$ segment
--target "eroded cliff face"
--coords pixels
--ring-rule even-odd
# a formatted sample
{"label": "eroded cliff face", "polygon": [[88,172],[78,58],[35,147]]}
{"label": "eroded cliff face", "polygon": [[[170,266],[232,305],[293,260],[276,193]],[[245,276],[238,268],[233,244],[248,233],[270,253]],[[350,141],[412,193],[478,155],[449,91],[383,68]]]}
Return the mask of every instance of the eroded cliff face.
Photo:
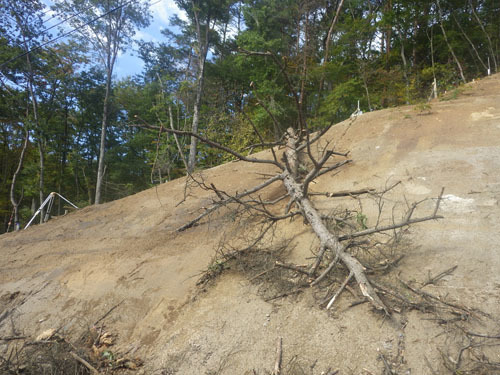
{"label": "eroded cliff face", "polygon": [[[327,312],[318,306],[313,290],[266,302],[262,295],[266,286],[236,267],[227,270],[214,282],[202,289],[196,286],[197,274],[207,269],[221,240],[234,224],[226,211],[201,225],[180,233],[175,230],[197,215],[210,201],[210,193],[194,187],[183,204],[185,181],[180,179],[121,200],[84,209],[18,233],[0,236],[0,338],[15,335],[34,338],[47,329],[55,328],[64,337],[75,339],[96,324],[114,335],[112,351],[144,359],[143,373],[187,374],[204,373],[235,374],[254,370],[259,374],[274,367],[276,338],[283,337],[283,361],[285,373],[320,373],[339,368],[341,374],[379,373],[385,365],[379,354],[399,361],[399,366],[416,374],[431,373],[427,361],[437,374],[445,369],[440,351],[456,355],[462,343],[442,333],[446,327],[416,311],[402,313],[397,318],[401,325],[393,324],[366,304],[348,307],[361,296],[342,293],[333,309]],[[431,108],[423,112],[411,106],[369,113],[335,126],[325,136],[339,151],[349,151],[354,162],[335,174],[324,175],[311,186],[311,191],[329,192],[366,187],[382,188],[391,182],[402,181],[389,198],[394,202],[414,201],[438,195],[445,186],[445,199],[440,208],[445,219],[421,224],[410,229],[404,258],[398,266],[397,274],[400,279],[424,282],[429,277],[456,265],[456,270],[435,285],[427,285],[423,290],[450,301],[497,316],[500,312],[500,227],[498,219],[500,188],[500,77],[496,75],[466,86],[455,100],[431,102]],[[242,191],[262,182],[263,175],[275,172],[272,167],[234,162],[203,172],[204,180],[230,192]],[[290,241],[287,258],[298,264],[304,263],[311,254],[313,235],[300,219],[280,224],[275,238]],[[485,333],[497,328],[492,321],[471,317],[470,329]],[[329,197],[316,197],[314,202],[323,210],[333,210]],[[278,183],[265,193],[276,198],[285,191]],[[0,341],[0,355],[4,356],[16,341]],[[365,210],[369,223],[376,213],[373,205],[366,201]],[[352,205],[349,197],[334,204]]]}

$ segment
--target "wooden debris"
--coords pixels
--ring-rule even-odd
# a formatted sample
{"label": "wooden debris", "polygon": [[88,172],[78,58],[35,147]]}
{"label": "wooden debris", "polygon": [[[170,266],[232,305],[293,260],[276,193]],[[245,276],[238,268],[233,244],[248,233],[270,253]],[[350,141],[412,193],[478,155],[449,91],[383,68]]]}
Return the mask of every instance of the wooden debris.
{"label": "wooden debris", "polygon": [[97,375],[99,374],[99,371],[88,362],[73,352],[70,352],[70,355],[77,361],[83,365],[88,369],[90,370],[92,374]]}
{"label": "wooden debris", "polygon": [[57,330],[53,328],[45,330],[36,337],[35,341],[39,342],[40,341],[47,341],[53,338],[57,335]]}
{"label": "wooden debris", "polygon": [[328,304],[326,308],[327,310],[330,309],[336,299],[340,294],[343,290],[354,275],[355,274],[351,271],[348,276],[341,285],[335,294],[331,299]]}
{"label": "wooden debris", "polygon": [[277,341],[276,358],[274,368],[272,375],[279,375],[281,374],[282,354],[282,337],[279,337]]}

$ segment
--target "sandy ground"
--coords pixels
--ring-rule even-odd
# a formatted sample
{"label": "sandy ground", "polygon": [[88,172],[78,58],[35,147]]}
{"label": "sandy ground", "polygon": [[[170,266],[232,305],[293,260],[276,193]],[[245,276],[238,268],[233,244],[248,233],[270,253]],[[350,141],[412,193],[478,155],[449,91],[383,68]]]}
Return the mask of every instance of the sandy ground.
{"label": "sandy ground", "polygon": [[[145,364],[142,373],[171,374],[228,374],[263,373],[273,368],[277,337],[283,337],[283,360],[289,374],[320,374],[330,369],[339,369],[340,374],[379,374],[384,366],[377,353],[393,354],[404,348],[404,366],[408,374],[433,374],[424,357],[439,374],[443,370],[440,349],[461,345],[443,333],[444,328],[417,311],[403,314],[397,318],[408,323],[403,328],[388,321],[365,304],[346,309],[353,297],[348,293],[341,294],[337,307],[328,312],[318,307],[312,292],[267,302],[261,296],[261,287],[236,270],[227,271],[202,291],[196,287],[197,275],[209,265],[217,245],[231,225],[231,219],[222,217],[181,233],[174,230],[195,216],[209,204],[210,193],[193,187],[184,203],[185,183],[180,179],[132,196],[96,207],[89,207],[18,233],[10,233],[0,237],[0,355],[7,350],[7,343],[2,343],[1,337],[20,334],[32,337],[49,328],[54,328],[67,337],[75,337],[98,321],[117,336],[114,351],[143,358]],[[453,100],[432,102],[430,110],[408,106],[364,114],[353,122],[347,121],[331,129],[324,137],[343,151],[349,150],[353,162],[339,173],[320,177],[310,189],[314,191],[329,192],[366,187],[380,187],[401,180],[397,198],[413,201],[436,196],[445,186],[445,199],[440,210],[445,219],[413,226],[410,232],[411,245],[398,269],[401,279],[421,281],[457,264],[457,270],[436,286],[425,287],[427,291],[470,307],[476,307],[496,317],[500,312],[500,231],[498,202],[500,195],[500,76],[496,75],[468,85]],[[274,173],[272,167],[234,162],[203,172],[204,179],[229,192],[242,191],[262,181],[264,173]],[[310,255],[314,237],[300,219],[280,225],[278,237],[292,240],[289,258],[303,264]],[[314,200],[321,209],[332,209],[333,200],[319,197]],[[488,323],[474,327],[478,332],[491,333],[496,327]],[[274,184],[267,192],[267,196],[279,196],[284,188]]]}

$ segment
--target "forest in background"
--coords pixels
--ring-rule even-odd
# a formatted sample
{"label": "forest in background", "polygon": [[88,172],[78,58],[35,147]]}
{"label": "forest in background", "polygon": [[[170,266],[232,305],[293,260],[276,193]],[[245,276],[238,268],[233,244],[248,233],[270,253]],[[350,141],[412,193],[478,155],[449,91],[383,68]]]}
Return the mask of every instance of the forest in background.
{"label": "forest in background", "polygon": [[[58,192],[80,207],[117,199],[184,175],[189,171],[211,167],[230,160],[229,156],[185,136],[178,137],[141,127],[153,125],[194,132],[244,153],[249,153],[278,142],[286,129],[306,122],[309,130],[316,130],[348,118],[358,107],[364,112],[405,104],[424,103],[434,96],[434,81],[440,94],[472,79],[496,72],[500,51],[500,0],[437,0],[429,1],[383,0],[313,0],[307,1],[279,0],[176,0],[178,7],[187,13],[187,22],[175,16],[159,43],[136,41],[135,32],[150,22],[150,12],[148,3],[126,0],[57,0],[53,9],[64,22],[65,28],[46,30],[47,8],[38,0],[0,0],[0,126],[1,132],[0,233],[13,229],[16,218],[23,226],[51,191]],[[135,48],[145,65],[142,74],[117,80],[114,70],[116,58],[127,48]],[[57,201],[51,213],[57,216],[65,212],[64,202]]]}

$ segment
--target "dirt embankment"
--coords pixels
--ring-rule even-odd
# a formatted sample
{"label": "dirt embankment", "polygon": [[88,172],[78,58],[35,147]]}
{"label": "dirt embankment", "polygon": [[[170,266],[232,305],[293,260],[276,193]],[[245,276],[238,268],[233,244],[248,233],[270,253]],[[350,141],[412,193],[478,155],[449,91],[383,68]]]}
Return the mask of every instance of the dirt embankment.
{"label": "dirt embankment", "polygon": [[[391,325],[366,304],[347,308],[355,298],[348,293],[341,294],[336,308],[328,312],[318,307],[313,291],[265,302],[261,295],[264,287],[236,269],[229,270],[203,292],[196,287],[197,275],[209,266],[216,247],[232,225],[232,218],[227,214],[181,233],[175,230],[194,217],[209,204],[210,193],[197,188],[188,189],[186,200],[180,204],[186,192],[184,180],[180,179],[118,201],[84,209],[18,233],[0,236],[0,356],[5,356],[15,343],[1,337],[24,336],[33,337],[53,327],[64,337],[77,337],[98,322],[115,335],[113,351],[143,359],[146,365],[139,371],[162,374],[243,374],[254,369],[257,374],[273,368],[276,337],[283,337],[283,362],[289,374],[312,373],[338,369],[340,374],[379,374],[385,366],[379,354],[386,353],[384,358],[399,358],[400,367],[417,374],[445,373],[442,353],[455,353],[466,344],[446,334],[446,326],[417,312],[402,313],[403,326]],[[328,192],[365,187],[380,188],[391,182],[402,181],[400,189],[391,199],[413,201],[436,195],[445,186],[445,199],[441,207],[444,220],[413,226],[407,238],[411,241],[398,268],[399,277],[404,280],[425,281],[428,277],[456,265],[456,270],[437,284],[426,286],[425,291],[470,308],[477,308],[496,317],[500,312],[500,226],[499,222],[500,176],[500,77],[496,75],[460,88],[460,92],[447,94],[451,100],[432,102],[431,108],[403,107],[364,114],[352,123],[347,121],[334,127],[324,136],[343,151],[350,150],[354,162],[335,175],[324,175],[311,186],[311,190]],[[230,192],[242,191],[255,185],[273,171],[271,167],[234,162],[203,172],[204,180]],[[288,259],[299,264],[311,256],[313,237],[300,219],[279,226],[276,239],[290,239]],[[495,324],[478,321],[469,323],[478,332],[494,334]],[[333,209],[331,198],[317,197],[314,202],[324,210]],[[284,191],[274,184],[267,194],[276,198]],[[368,225],[372,215],[367,203]],[[348,197],[339,204],[350,204]]]}

